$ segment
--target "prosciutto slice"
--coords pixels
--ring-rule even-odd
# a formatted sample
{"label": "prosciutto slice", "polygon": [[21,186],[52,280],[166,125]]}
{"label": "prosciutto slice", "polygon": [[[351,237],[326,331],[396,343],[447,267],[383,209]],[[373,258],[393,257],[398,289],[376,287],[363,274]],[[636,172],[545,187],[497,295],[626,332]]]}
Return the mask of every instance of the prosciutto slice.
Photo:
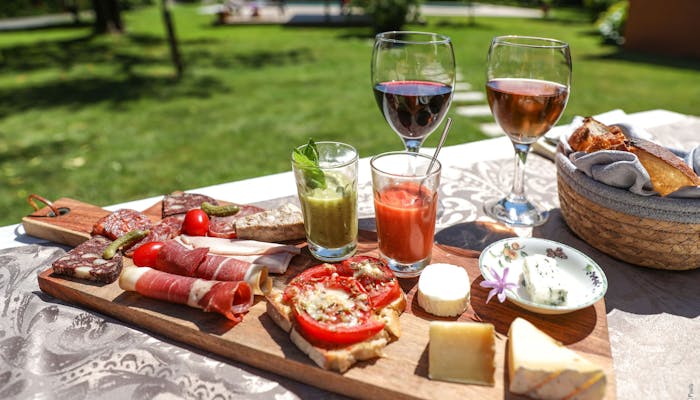
{"label": "prosciutto slice", "polygon": [[295,255],[300,254],[301,250],[295,246],[249,240],[243,240],[216,238],[181,235],[179,238],[183,243],[193,248],[208,248],[210,253],[234,258],[240,260],[256,265],[265,265],[270,273],[277,273],[281,274],[285,273],[292,259]]}
{"label": "prosciutto slice", "polygon": [[243,314],[252,306],[254,297],[251,287],[244,281],[230,282],[214,281],[182,276],[160,271],[147,267],[132,267],[123,269],[119,282],[120,287],[126,291],[134,291],[144,296],[156,299],[202,309],[206,312],[218,312],[233,322],[240,322]]}
{"label": "prosciutto slice", "polygon": [[184,276],[196,276],[196,271],[207,255],[209,251],[207,248],[199,248],[192,250],[186,248],[174,240],[166,240],[164,245],[158,253],[154,267],[161,271]]}
{"label": "prosciutto slice", "polygon": [[254,264],[248,261],[227,257],[208,254],[209,248],[201,248],[189,249],[175,240],[167,240],[158,254],[154,268],[161,271],[184,276],[223,281],[246,281],[252,288],[255,294],[267,294],[271,289],[271,281],[268,276],[268,268],[263,264]]}
{"label": "prosciutto slice", "polygon": [[181,235],[180,238],[182,242],[196,248],[203,247],[208,247],[211,253],[225,255],[266,255],[284,252],[295,254],[300,254],[301,250],[296,246],[250,240],[240,240],[201,236],[197,236]]}

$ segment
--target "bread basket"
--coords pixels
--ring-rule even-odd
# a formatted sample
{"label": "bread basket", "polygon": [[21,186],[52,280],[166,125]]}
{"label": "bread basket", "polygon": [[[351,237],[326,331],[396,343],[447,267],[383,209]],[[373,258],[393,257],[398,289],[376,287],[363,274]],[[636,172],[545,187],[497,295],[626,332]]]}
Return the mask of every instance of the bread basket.
{"label": "bread basket", "polygon": [[668,270],[688,270],[700,267],[700,199],[682,199],[654,196],[642,196],[598,182],[579,171],[559,147],[555,159],[557,170],[558,193],[562,216],[572,231],[591,246],[617,259],[640,266]]}

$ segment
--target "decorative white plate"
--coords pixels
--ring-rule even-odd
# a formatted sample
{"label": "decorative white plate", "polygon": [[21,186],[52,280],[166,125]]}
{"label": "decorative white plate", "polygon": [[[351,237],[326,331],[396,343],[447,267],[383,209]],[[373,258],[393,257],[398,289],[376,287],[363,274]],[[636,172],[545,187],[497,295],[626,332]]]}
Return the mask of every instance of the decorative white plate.
{"label": "decorative white plate", "polygon": [[[501,275],[505,267],[509,267],[507,281],[519,284],[518,288],[505,291],[507,299],[530,311],[542,314],[564,314],[585,308],[593,304],[603,297],[607,290],[608,284],[605,274],[599,266],[590,258],[576,249],[558,242],[537,238],[508,238],[493,243],[483,250],[479,259],[479,266],[483,277],[487,280],[494,280],[491,267]],[[541,254],[555,258],[560,272],[560,277],[568,291],[567,300],[565,304],[557,306],[533,302],[522,283],[523,279],[522,272],[524,257],[536,254]],[[491,301],[498,301],[495,296]]]}

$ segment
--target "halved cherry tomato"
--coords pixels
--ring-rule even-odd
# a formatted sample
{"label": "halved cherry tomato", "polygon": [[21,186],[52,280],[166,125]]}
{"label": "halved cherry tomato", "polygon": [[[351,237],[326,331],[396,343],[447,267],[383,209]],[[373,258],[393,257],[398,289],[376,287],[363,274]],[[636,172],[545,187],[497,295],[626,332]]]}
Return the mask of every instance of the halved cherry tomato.
{"label": "halved cherry tomato", "polygon": [[209,217],[203,210],[199,209],[192,209],[186,213],[182,228],[184,233],[188,235],[195,236],[205,236],[209,229]]}
{"label": "halved cherry tomato", "polygon": [[345,345],[360,342],[373,336],[384,328],[384,324],[374,314],[374,308],[367,292],[358,281],[350,277],[336,275],[334,265],[323,264],[308,269],[291,281],[285,290],[284,295],[285,301],[292,302],[295,319],[304,337],[313,343],[320,344]]}
{"label": "halved cherry tomato", "polygon": [[379,309],[391,303],[401,296],[401,289],[396,277],[386,263],[380,259],[368,256],[355,256],[341,262],[337,267],[339,275],[355,277],[369,294],[375,308]]}
{"label": "halved cherry tomato", "polygon": [[133,254],[133,261],[135,265],[140,267],[149,266],[155,266],[157,256],[160,249],[164,246],[164,242],[149,242],[144,244],[135,250]]}

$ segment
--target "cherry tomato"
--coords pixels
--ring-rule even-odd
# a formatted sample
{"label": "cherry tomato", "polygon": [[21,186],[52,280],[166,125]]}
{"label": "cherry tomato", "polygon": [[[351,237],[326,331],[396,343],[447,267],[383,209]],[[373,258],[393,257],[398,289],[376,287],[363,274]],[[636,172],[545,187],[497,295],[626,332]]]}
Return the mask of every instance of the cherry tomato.
{"label": "cherry tomato", "polygon": [[133,254],[133,261],[135,265],[141,267],[150,266],[154,266],[156,262],[156,259],[160,250],[164,246],[164,242],[148,242],[136,249]]}
{"label": "cherry tomato", "polygon": [[397,279],[394,274],[384,261],[375,257],[363,256],[355,256],[345,260],[337,266],[337,271],[339,275],[353,277],[360,282],[364,289],[368,292],[374,307],[379,309],[391,303],[401,296],[401,289]]}
{"label": "cherry tomato", "polygon": [[183,232],[188,235],[195,236],[205,236],[209,229],[209,217],[203,210],[199,209],[192,209],[187,212],[183,224]]}

